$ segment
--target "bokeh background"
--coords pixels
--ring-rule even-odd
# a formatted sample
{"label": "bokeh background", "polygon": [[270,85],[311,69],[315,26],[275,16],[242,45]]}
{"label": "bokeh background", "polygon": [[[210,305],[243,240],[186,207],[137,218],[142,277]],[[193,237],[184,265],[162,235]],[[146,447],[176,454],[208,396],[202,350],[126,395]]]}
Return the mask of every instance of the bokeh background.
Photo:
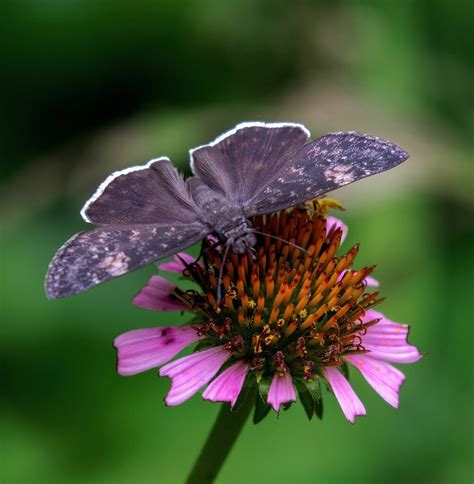
{"label": "bokeh background", "polygon": [[362,242],[360,264],[376,264],[386,301],[381,308],[394,320],[412,324],[411,340],[427,354],[423,360],[407,367],[399,411],[388,406],[353,372],[351,379],[369,414],[352,425],[346,422],[333,396],[325,395],[325,420],[308,422],[300,404],[255,426],[249,422],[220,475],[218,483],[472,483],[473,429],[473,252],[472,67],[472,2],[468,0],[333,1],[235,0],[161,0],[107,1],[3,0],[1,20],[0,133],[1,172],[0,189],[1,248],[2,268],[0,350],[2,380],[0,408],[1,447],[0,480],[6,482],[180,483],[185,478],[219,409],[197,396],[178,408],[165,408],[162,401],[169,385],[166,379],[158,380],[154,371],[128,379],[116,375],[112,339],[125,330],[186,321],[180,314],[155,314],[132,307],[130,300],[156,269],[149,267],[67,300],[47,301],[43,292],[43,278],[51,256],[70,235],[87,227],[79,216],[79,208],[109,172],[167,153],[182,170],[188,171],[188,148],[207,142],[242,120],[293,121],[305,123],[316,136],[335,130],[362,130],[398,142],[412,154],[409,161],[391,172],[359,182],[334,194],[347,208],[342,217],[350,227],[349,243]]}

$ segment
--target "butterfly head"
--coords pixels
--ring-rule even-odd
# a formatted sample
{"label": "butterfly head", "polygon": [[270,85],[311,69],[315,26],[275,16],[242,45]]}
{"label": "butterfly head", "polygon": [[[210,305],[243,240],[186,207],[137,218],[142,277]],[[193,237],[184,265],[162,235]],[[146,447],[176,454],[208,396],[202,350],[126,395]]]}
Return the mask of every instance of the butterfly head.
{"label": "butterfly head", "polygon": [[219,238],[226,244],[230,245],[236,254],[244,254],[250,249],[254,247],[257,242],[257,239],[250,221],[240,214],[215,227]]}

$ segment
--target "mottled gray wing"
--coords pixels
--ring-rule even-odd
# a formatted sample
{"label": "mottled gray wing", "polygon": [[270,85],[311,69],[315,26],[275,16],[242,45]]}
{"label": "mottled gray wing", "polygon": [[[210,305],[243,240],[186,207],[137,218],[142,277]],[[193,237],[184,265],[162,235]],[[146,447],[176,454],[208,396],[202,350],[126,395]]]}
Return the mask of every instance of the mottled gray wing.
{"label": "mottled gray wing", "polygon": [[243,206],[249,201],[262,186],[266,187],[273,178],[303,146],[309,137],[309,132],[304,126],[292,123],[268,123],[255,122],[238,124],[235,128],[219,137],[210,144],[195,148],[190,151],[191,165],[194,174],[212,189],[223,195],[234,205]]}
{"label": "mottled gray wing", "polygon": [[265,186],[256,192],[245,208],[247,216],[268,213],[297,205],[305,201],[322,195],[330,191],[358,180],[392,168],[399,164],[408,158],[409,154],[396,144],[374,137],[354,132],[340,132],[326,135],[312,142],[307,143],[281,171]]}
{"label": "mottled gray wing", "polygon": [[129,168],[113,173],[101,184],[96,192],[85,205],[81,212],[84,219],[88,222],[99,224],[136,224],[159,223],[194,223],[197,219],[197,209],[188,192],[184,180],[167,158],[161,158],[151,161],[146,165]]}
{"label": "mottled gray wing", "polygon": [[126,273],[148,264],[154,261],[173,254],[192,245],[206,236],[210,232],[204,225],[196,223],[187,225],[154,224],[142,225],[111,225],[79,233],[74,236],[61,247],[51,262],[46,276],[45,287],[47,296],[52,299],[59,298],[82,292],[107,280]]}

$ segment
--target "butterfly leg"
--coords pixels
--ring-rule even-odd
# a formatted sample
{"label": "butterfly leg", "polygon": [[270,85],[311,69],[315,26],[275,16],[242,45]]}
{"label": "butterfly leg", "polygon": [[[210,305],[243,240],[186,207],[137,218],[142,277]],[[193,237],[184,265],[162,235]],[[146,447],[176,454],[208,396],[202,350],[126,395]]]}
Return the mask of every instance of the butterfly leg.
{"label": "butterfly leg", "polygon": [[251,259],[255,261],[257,257],[257,252],[255,248],[253,247],[248,247],[247,249],[247,253],[248,253]]}
{"label": "butterfly leg", "polygon": [[228,253],[233,242],[234,241],[229,239],[225,244],[225,247],[223,256],[220,268],[219,267],[219,272],[217,284],[217,294],[216,292],[217,300],[217,306],[219,306],[222,298],[222,288],[223,272]]}

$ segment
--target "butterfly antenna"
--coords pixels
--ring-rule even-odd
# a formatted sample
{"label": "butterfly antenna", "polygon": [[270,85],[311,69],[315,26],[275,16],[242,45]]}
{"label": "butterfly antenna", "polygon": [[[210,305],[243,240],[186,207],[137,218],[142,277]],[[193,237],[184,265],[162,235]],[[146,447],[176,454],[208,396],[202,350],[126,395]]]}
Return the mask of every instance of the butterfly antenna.
{"label": "butterfly antenna", "polygon": [[223,272],[228,253],[231,245],[229,241],[227,241],[225,245],[225,249],[223,255],[221,266],[220,265],[219,272],[217,286],[217,306],[219,306],[222,296],[222,289],[221,291],[222,286]]}
{"label": "butterfly antenna", "polygon": [[305,253],[309,253],[307,250],[302,247],[287,240],[271,234],[260,231],[253,229],[252,231],[257,234],[270,237],[271,238],[281,241]]}

